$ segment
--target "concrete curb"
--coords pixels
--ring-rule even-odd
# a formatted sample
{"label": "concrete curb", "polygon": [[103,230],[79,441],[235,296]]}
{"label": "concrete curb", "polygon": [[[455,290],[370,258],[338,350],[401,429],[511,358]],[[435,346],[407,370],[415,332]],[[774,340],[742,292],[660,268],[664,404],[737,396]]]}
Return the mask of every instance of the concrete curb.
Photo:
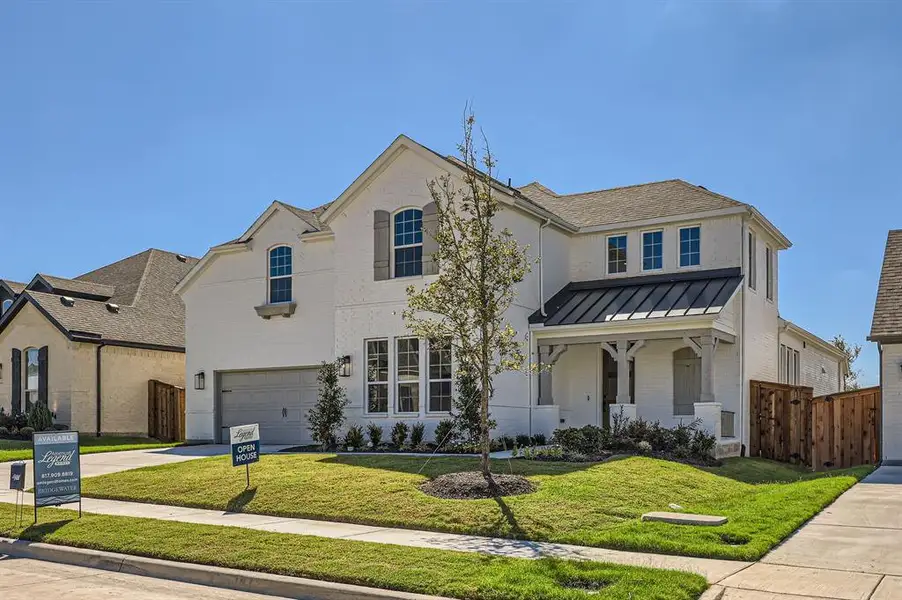
{"label": "concrete curb", "polygon": [[220,567],[177,562],[88,549],[69,547],[0,537],[0,555],[6,555],[104,570],[260,594],[307,600],[449,600],[441,597],[387,590],[375,588]]}
{"label": "concrete curb", "polygon": [[721,600],[726,590],[723,586],[717,585],[711,585],[702,595],[698,600]]}

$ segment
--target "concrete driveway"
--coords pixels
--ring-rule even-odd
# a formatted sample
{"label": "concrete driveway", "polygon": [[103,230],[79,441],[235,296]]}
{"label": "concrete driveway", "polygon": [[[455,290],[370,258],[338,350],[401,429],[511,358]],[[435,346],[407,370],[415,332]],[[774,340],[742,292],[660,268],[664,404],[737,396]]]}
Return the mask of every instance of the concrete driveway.
{"label": "concrete driveway", "polygon": [[902,467],[881,467],[848,491],[759,562],[720,582],[726,589],[722,600],[808,600],[821,599],[862,600],[886,600],[902,598]]}

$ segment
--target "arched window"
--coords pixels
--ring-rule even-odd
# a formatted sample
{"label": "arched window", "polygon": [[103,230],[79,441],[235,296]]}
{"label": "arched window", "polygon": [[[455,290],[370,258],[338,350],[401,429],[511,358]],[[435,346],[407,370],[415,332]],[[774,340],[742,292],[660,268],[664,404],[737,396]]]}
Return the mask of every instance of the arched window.
{"label": "arched window", "polygon": [[394,277],[401,277],[422,275],[423,267],[423,244],[422,221],[422,210],[416,209],[405,209],[394,214],[393,225],[394,271]]}
{"label": "arched window", "polygon": [[39,368],[39,348],[29,348],[24,351],[26,359],[25,387],[24,391],[25,403],[25,409],[27,413],[38,401],[40,383]]}
{"label": "arched window", "polygon": [[7,312],[12,305],[14,300],[10,299],[6,299],[2,301],[2,306],[0,306],[0,315],[1,315]]}
{"label": "arched window", "polygon": [[269,250],[269,303],[273,304],[278,303],[292,302],[292,262],[291,247],[287,246],[278,246]]}

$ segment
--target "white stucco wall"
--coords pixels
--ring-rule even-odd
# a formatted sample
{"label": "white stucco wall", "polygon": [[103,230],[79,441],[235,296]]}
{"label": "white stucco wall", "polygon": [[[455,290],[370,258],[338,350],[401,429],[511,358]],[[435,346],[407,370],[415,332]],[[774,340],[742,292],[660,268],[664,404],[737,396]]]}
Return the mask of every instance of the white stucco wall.
{"label": "white stucco wall", "polygon": [[882,422],[882,458],[886,461],[893,461],[897,464],[902,464],[902,344],[882,344],[881,363],[882,400],[883,407]]}
{"label": "white stucco wall", "polygon": [[[735,216],[711,218],[700,221],[675,222],[660,226],[621,229],[589,234],[581,234],[572,238],[570,254],[570,280],[577,281],[636,276],[650,274],[737,267],[741,265],[741,248],[737,242],[741,235],[742,218]],[[682,268],[678,267],[679,250],[678,243],[678,232],[680,228],[695,225],[701,226],[701,254],[699,266]],[[642,249],[642,231],[663,230],[663,269],[654,271],[642,271],[641,253]],[[607,275],[607,236],[627,234],[627,273]]]}

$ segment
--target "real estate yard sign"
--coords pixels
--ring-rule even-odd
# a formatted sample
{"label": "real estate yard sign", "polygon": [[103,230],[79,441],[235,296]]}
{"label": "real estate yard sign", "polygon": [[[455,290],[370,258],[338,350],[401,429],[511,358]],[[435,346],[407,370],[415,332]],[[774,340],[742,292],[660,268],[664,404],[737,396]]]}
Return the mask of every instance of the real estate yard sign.
{"label": "real estate yard sign", "polygon": [[259,462],[260,447],[259,424],[250,424],[230,427],[230,439],[232,462],[233,467],[246,465],[247,483],[247,487],[250,488],[249,473],[249,463]]}
{"label": "real estate yard sign", "polygon": [[75,502],[79,502],[79,514],[81,513],[79,435],[77,431],[67,431],[63,432],[33,433],[34,504],[35,508],[35,522],[37,522],[37,508],[44,506],[53,506]]}

